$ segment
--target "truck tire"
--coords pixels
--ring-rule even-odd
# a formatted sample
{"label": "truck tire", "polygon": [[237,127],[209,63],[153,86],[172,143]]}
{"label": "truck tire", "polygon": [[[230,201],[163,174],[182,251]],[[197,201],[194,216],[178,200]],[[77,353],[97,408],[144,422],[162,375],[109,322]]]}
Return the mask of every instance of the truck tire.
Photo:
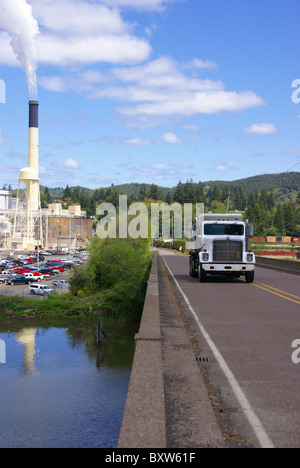
{"label": "truck tire", "polygon": [[206,273],[201,264],[199,266],[198,278],[199,276],[199,282],[205,282],[206,280]]}
{"label": "truck tire", "polygon": [[251,271],[247,272],[246,271],[245,277],[246,283],[253,283],[254,279],[254,270]]}
{"label": "truck tire", "polygon": [[194,264],[194,260],[192,256],[190,256],[189,259],[190,271],[190,275],[192,278],[196,278],[198,276],[197,271],[195,268]]}

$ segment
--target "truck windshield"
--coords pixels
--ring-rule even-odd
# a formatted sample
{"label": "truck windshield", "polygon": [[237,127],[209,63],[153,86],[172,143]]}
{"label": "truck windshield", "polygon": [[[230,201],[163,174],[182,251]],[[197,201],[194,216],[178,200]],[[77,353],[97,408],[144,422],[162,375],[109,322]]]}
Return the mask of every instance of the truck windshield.
{"label": "truck windshield", "polygon": [[244,234],[244,226],[239,224],[205,224],[204,227],[204,234],[207,235],[218,235],[237,236],[243,236]]}

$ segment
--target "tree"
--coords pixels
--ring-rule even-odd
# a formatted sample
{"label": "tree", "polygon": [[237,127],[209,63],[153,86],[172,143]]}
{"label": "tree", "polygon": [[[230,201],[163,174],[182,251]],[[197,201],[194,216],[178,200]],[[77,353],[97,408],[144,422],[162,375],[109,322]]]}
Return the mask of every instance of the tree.
{"label": "tree", "polygon": [[293,236],[296,232],[296,210],[295,205],[291,199],[289,202],[284,204],[283,208],[284,212],[285,226],[286,230],[286,234],[289,236]]}
{"label": "tree", "polygon": [[168,192],[165,198],[165,203],[167,203],[169,205],[173,204],[172,203],[172,197],[170,192]]}
{"label": "tree", "polygon": [[141,312],[144,300],[144,295],[146,290],[151,256],[150,251],[150,239],[118,239],[102,239],[95,237],[90,240],[88,249],[90,254],[88,263],[84,266],[83,275],[81,275],[79,270],[75,269],[70,279],[71,291],[76,294],[80,288],[86,293],[99,296],[102,310],[110,311],[117,315],[139,314]]}
{"label": "tree", "polygon": [[142,184],[140,189],[139,198],[138,196],[139,201],[144,201],[147,197],[148,199],[148,193],[146,184]]}
{"label": "tree", "polygon": [[222,202],[222,193],[220,188],[217,184],[213,189],[211,199],[211,201],[217,201]]}
{"label": "tree", "polygon": [[197,198],[197,194],[195,185],[192,180],[193,179],[189,179],[184,185],[183,192],[184,190],[184,203],[196,203]]}
{"label": "tree", "polygon": [[196,191],[196,202],[199,203],[205,203],[206,201],[206,196],[203,189],[202,184],[200,182],[197,184]]}
{"label": "tree", "polygon": [[173,198],[173,201],[178,203],[183,204],[184,202],[184,189],[183,185],[181,181],[180,180],[175,189],[175,190]]}
{"label": "tree", "polygon": [[72,197],[72,191],[68,185],[67,185],[65,189],[64,190],[62,199],[64,200],[69,199],[73,198]]}
{"label": "tree", "polygon": [[245,193],[241,187],[239,187],[234,197],[234,208],[240,211],[244,211],[247,205],[247,199]]}
{"label": "tree", "polygon": [[159,200],[159,189],[157,185],[156,184],[152,184],[149,191],[149,198],[155,200]]}
{"label": "tree", "polygon": [[274,219],[274,225],[278,231],[279,235],[284,235],[285,231],[285,220],[283,206],[282,204],[278,204]]}
{"label": "tree", "polygon": [[262,209],[268,209],[268,193],[266,189],[267,188],[263,188],[261,193],[259,202]]}
{"label": "tree", "polygon": [[275,192],[273,188],[272,188],[268,195],[267,202],[267,206],[270,211],[276,206],[276,201]]}
{"label": "tree", "polygon": [[50,191],[48,187],[46,187],[44,191],[45,197],[47,204],[51,204],[52,202],[52,197]]}

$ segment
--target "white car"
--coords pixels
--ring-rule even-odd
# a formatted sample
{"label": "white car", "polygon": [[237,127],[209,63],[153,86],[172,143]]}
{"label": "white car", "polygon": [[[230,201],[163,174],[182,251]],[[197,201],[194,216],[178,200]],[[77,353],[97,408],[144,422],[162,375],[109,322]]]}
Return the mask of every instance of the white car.
{"label": "white car", "polygon": [[9,271],[5,270],[7,271],[2,271],[1,276],[5,277],[7,277],[5,278],[10,277],[18,275],[15,273],[11,273],[13,272]]}
{"label": "white car", "polygon": [[29,292],[34,295],[46,295],[53,294],[54,292],[53,288],[52,290],[48,285],[43,285],[34,283],[29,286]]}
{"label": "white car", "polygon": [[52,284],[54,287],[68,287],[68,282],[65,280],[56,280],[58,281],[53,281]]}

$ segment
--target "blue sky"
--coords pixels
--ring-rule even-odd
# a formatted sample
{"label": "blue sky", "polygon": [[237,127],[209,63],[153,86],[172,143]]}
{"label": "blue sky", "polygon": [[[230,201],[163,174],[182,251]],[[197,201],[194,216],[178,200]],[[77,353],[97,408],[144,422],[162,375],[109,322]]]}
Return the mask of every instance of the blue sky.
{"label": "blue sky", "polygon": [[300,103],[292,102],[293,82],[300,79],[299,54],[300,32],[300,0],[155,0],[9,0],[0,0],[0,78],[6,83],[6,102],[0,104],[0,184],[10,184],[17,188],[18,170],[27,165],[28,128],[28,100],[35,97],[35,76],[40,104],[40,172],[41,184],[51,187],[80,185],[91,188],[131,182],[152,183],[170,187],[191,178],[196,182],[212,180],[234,180],[259,174],[284,172],[293,167],[300,170]]}

